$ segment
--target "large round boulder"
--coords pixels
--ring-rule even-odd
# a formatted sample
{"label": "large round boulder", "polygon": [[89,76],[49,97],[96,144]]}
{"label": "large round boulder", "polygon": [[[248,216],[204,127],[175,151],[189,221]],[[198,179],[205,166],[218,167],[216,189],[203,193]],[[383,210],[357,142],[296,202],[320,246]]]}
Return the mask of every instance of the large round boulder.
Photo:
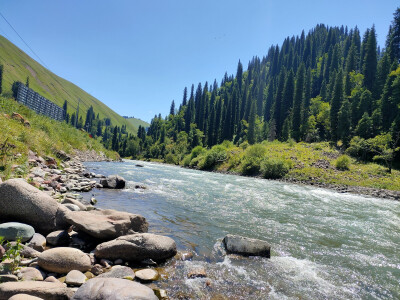
{"label": "large round boulder", "polygon": [[151,259],[155,261],[161,261],[174,256],[176,253],[176,245],[174,240],[168,237],[147,233],[138,233],[119,237],[114,240],[103,243],[98,245],[95,250],[95,256],[99,258],[104,258],[112,260],[118,259],[122,259],[126,261],[142,261],[147,259]]}
{"label": "large round boulder", "polygon": [[72,300],[109,300],[107,299],[120,300],[137,299],[144,300],[158,300],[157,296],[154,294],[153,290],[146,286],[139,283],[123,279],[115,278],[94,278],[89,280],[80,287],[75,294]]}
{"label": "large round boulder", "polygon": [[21,238],[21,242],[23,242],[27,241],[32,238],[32,237],[35,233],[35,231],[33,227],[29,225],[21,223],[15,222],[10,222],[6,223],[0,224],[0,236],[4,237],[6,239],[4,240],[13,241],[17,240],[17,238]]}
{"label": "large round boulder", "polygon": [[102,179],[101,178],[100,183],[104,188],[117,189],[122,189],[125,187],[126,183],[125,179],[118,175],[111,175],[104,179]]}
{"label": "large round boulder", "polygon": [[18,282],[9,282],[0,284],[0,300],[7,300],[13,296],[20,294],[26,294],[38,297],[47,300],[68,300],[73,296],[73,292],[61,283],[56,283],[40,281],[22,281]]}
{"label": "large round boulder", "polygon": [[65,219],[69,224],[74,225],[77,231],[81,231],[91,236],[101,240],[110,240],[118,237],[136,232],[147,232],[148,228],[148,224],[146,220],[143,216],[126,212],[122,212],[110,209],[104,210],[82,211],[70,211],[65,214]]}
{"label": "large round boulder", "polygon": [[43,269],[49,272],[53,272],[62,274],[67,273],[72,270],[78,270],[82,272],[88,271],[91,267],[91,261],[88,255],[78,249],[65,247],[52,248],[54,249],[47,250],[41,253],[38,258],[38,265]]}
{"label": "large round boulder", "polygon": [[228,234],[223,240],[224,246],[228,253],[232,253],[247,256],[260,256],[270,258],[270,245],[266,241],[244,237],[241,236]]}
{"label": "large round boulder", "polygon": [[59,203],[50,196],[29,184],[24,179],[10,179],[0,184],[0,220],[5,221],[16,221],[28,224],[34,227],[35,230],[43,234],[48,234],[48,233],[58,229],[65,229],[68,225],[64,220],[64,214],[68,209],[59,204]]}

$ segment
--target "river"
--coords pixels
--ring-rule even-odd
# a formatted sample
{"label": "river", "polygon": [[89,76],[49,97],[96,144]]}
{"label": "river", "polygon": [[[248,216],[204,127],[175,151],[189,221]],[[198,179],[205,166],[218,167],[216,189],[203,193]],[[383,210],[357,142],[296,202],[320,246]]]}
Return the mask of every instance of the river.
{"label": "river", "polygon": [[[400,202],[350,194],[344,194],[324,189],[266,180],[192,170],[161,164],[132,161],[121,163],[85,163],[88,170],[106,175],[119,174],[129,182],[125,190],[96,190],[83,196],[88,199],[93,192],[100,208],[110,208],[140,214],[146,217],[150,225],[149,232],[170,236],[175,240],[179,251],[191,250],[195,255],[191,261],[170,260],[162,267],[162,279],[156,283],[159,287],[166,289],[171,299],[400,299]],[[221,242],[227,233],[266,240],[271,244],[271,259],[225,255]],[[187,275],[191,269],[204,267],[208,278],[187,279]],[[147,189],[134,189],[136,184],[146,185]]]}

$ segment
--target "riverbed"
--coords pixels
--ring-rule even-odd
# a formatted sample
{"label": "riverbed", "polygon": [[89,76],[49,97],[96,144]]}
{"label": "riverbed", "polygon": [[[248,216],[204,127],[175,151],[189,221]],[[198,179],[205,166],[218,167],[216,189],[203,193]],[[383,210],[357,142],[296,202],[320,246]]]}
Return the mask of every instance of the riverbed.
{"label": "riverbed", "polygon": [[[266,180],[192,170],[163,164],[133,161],[125,161],[121,163],[100,162],[84,163],[88,170],[106,175],[119,174],[129,182],[125,190],[95,190],[83,196],[89,199],[93,193],[100,208],[110,208],[140,214],[147,218],[150,225],[149,232],[170,236],[176,241],[178,251],[192,251],[195,257],[190,261],[171,260],[161,267],[162,279],[155,284],[167,290],[171,299],[400,299],[400,202],[350,194],[346,194],[324,189]],[[271,259],[226,255],[221,243],[222,238],[228,233],[266,240],[271,244]],[[192,269],[206,269],[207,278],[188,279],[187,275]],[[146,189],[134,188],[142,184]]]}

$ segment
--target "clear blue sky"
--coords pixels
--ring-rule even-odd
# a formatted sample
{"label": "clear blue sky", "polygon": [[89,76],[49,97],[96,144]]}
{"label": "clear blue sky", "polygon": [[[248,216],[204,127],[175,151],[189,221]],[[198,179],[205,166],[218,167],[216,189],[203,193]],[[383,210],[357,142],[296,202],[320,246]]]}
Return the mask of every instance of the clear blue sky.
{"label": "clear blue sky", "polygon": [[[379,45],[384,46],[385,38],[396,7],[400,5],[399,0],[321,0],[317,1],[221,0],[156,0],[117,0],[113,1],[97,0],[43,0],[39,1],[25,0],[1,0],[0,7],[2,13],[51,70],[58,75],[71,81],[99,99],[121,115],[135,116],[148,121],[156,114],[167,115],[172,99],[180,104],[184,87],[207,81],[212,82],[216,78],[219,83],[226,70],[230,74],[235,73],[239,58],[247,67],[247,62],[255,55],[263,57],[271,44],[281,44],[285,37],[300,34],[303,28],[306,32],[317,24],[322,23],[332,26],[347,25],[350,29],[357,25],[362,33],[375,23]],[[36,58],[10,29],[4,20],[0,19],[0,32],[34,58]]]}

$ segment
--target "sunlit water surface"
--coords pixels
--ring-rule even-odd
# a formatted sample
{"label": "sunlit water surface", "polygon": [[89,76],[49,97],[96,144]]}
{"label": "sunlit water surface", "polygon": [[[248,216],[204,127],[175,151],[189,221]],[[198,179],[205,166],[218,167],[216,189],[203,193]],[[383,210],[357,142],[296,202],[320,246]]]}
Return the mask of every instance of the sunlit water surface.
{"label": "sunlit water surface", "polygon": [[[85,163],[89,170],[106,175],[119,174],[129,182],[125,190],[93,190],[99,207],[115,209],[140,214],[146,217],[150,225],[149,232],[170,236],[175,240],[179,251],[191,250],[196,254],[192,261],[171,260],[164,266],[162,279],[156,285],[167,290],[171,299],[400,299],[400,202],[340,193],[323,189],[265,180],[191,170],[160,164],[132,161],[122,163]],[[246,258],[225,254],[220,240],[228,233],[266,240],[272,245],[272,259],[253,257]],[[208,278],[187,279],[188,271],[200,267],[205,267]],[[147,189],[134,189],[136,184],[146,185]]]}

